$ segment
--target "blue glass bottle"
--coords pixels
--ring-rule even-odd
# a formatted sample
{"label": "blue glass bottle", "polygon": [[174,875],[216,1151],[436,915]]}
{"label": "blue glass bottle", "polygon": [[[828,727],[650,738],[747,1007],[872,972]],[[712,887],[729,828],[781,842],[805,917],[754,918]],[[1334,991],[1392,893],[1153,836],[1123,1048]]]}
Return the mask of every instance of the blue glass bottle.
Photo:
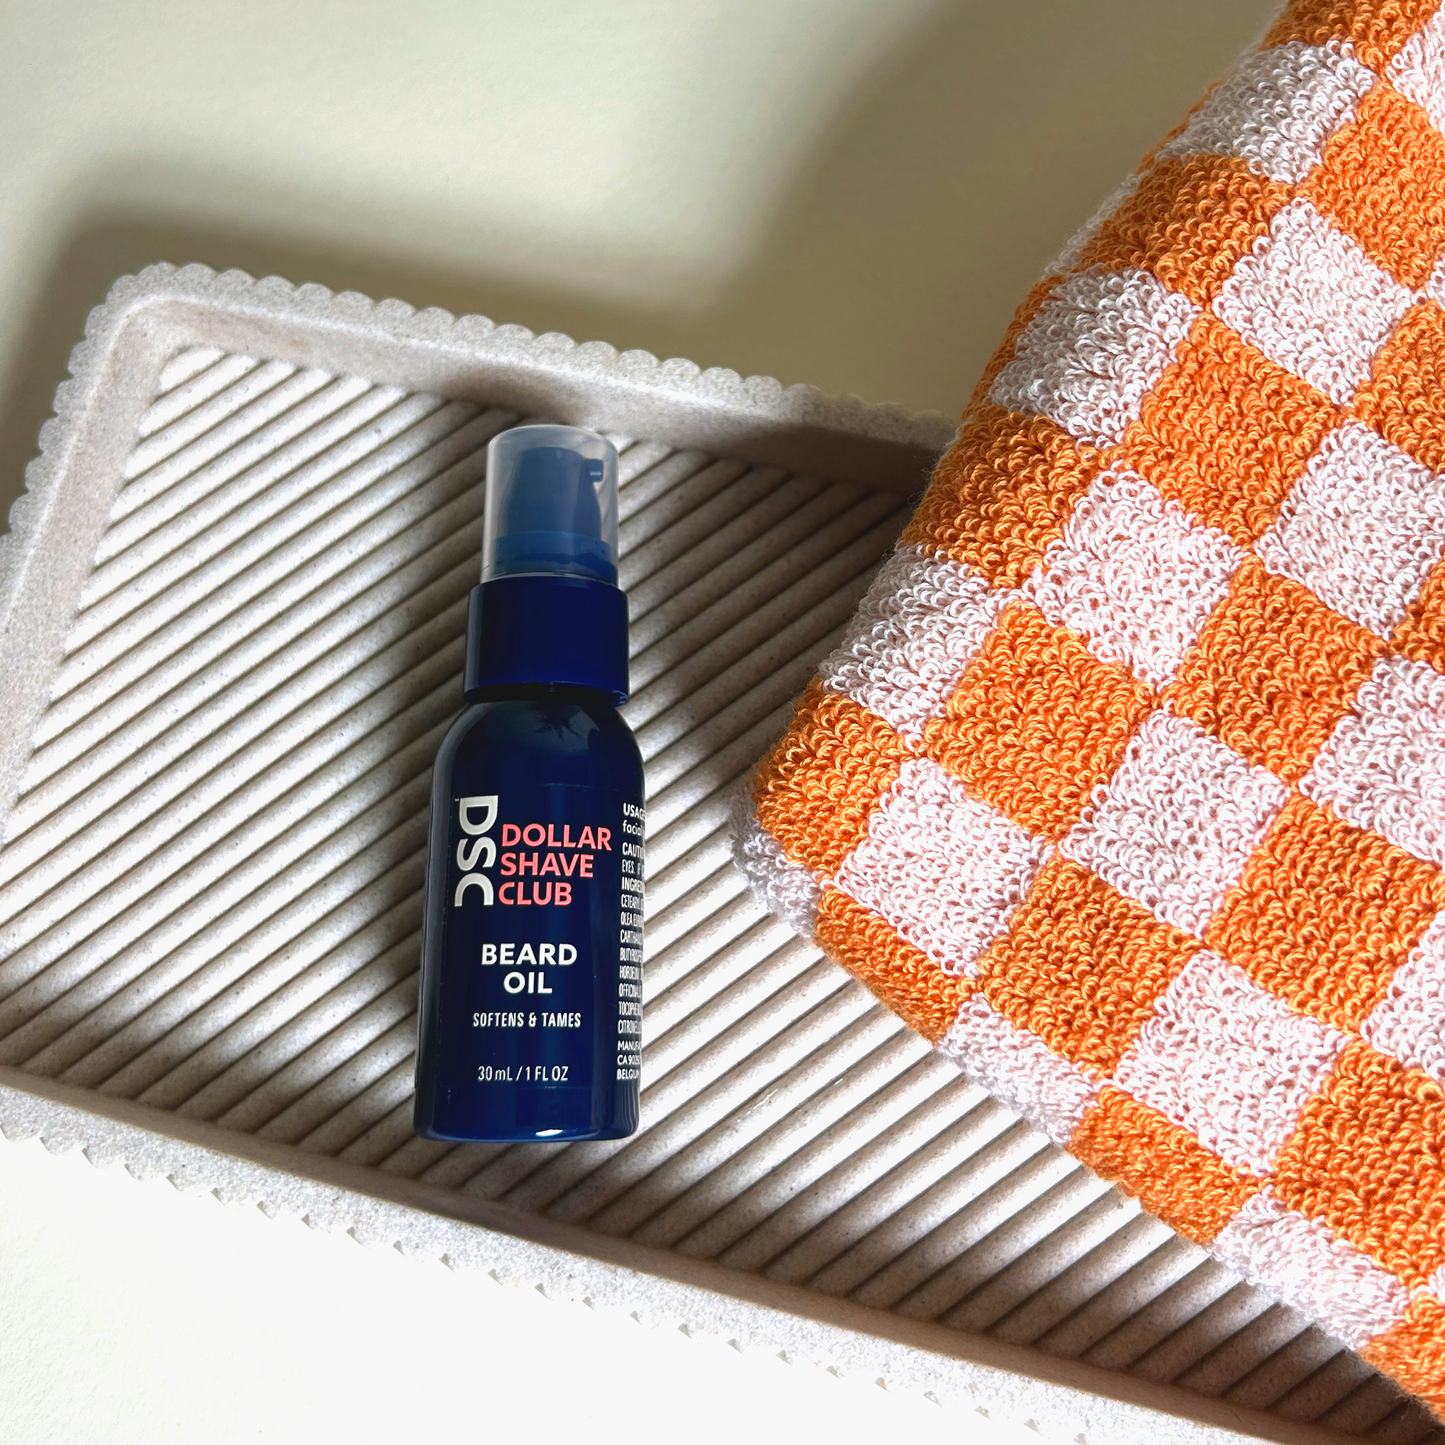
{"label": "blue glass bottle", "polygon": [[634,738],[615,709],[627,696],[627,600],[616,584],[616,452],[603,437],[571,427],[530,426],[499,434],[489,448],[481,583],[470,596],[463,711],[440,745],[434,775],[428,850],[414,1122],[423,1137],[461,1142],[623,1138],[637,1127],[640,1059],[643,772]]}

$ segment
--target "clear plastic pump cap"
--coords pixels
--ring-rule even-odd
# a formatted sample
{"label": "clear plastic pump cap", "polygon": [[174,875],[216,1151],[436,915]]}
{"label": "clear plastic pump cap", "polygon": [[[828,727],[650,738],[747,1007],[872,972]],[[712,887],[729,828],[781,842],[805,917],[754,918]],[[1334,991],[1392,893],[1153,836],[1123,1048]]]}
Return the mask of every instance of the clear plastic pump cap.
{"label": "clear plastic pump cap", "polygon": [[617,527],[618,457],[612,443],[594,432],[565,425],[533,425],[509,429],[495,436],[489,444],[486,476],[481,581],[507,576],[538,573],[591,578],[614,584],[617,579]]}

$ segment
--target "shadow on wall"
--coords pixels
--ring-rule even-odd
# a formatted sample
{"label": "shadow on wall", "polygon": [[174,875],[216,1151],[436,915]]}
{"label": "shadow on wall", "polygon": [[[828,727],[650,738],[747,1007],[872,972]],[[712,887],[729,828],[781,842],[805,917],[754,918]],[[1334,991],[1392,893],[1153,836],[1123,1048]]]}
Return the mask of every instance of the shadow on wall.
{"label": "shadow on wall", "polygon": [[408,260],[404,234],[391,254],[344,250],[315,236],[314,205],[305,197],[276,195],[255,223],[206,176],[178,177],[153,157],[137,157],[128,174],[108,170],[110,195],[143,194],[162,171],[172,194],[183,179],[203,212],[222,218],[209,225],[135,206],[79,207],[32,308],[17,353],[25,362],[0,384],[0,504],[7,513],[83,320],[116,277],[158,260],[196,261],[443,308],[697,360],[953,414],[966,397],[1019,300],[1069,235],[1260,31],[1275,7],[1266,0],[1109,0],[974,0],[946,5],[879,60],[796,176],[764,242],[731,289],[712,309],[681,319],[620,307],[516,285],[488,269],[481,235],[476,269],[448,274]]}

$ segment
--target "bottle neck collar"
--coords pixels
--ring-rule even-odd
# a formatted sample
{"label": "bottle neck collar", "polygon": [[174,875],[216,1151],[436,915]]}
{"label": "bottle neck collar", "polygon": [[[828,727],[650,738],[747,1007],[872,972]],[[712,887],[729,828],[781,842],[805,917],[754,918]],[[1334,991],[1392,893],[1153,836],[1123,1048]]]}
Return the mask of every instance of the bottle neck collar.
{"label": "bottle neck collar", "polygon": [[472,589],[469,600],[464,686],[467,701],[479,701],[502,690],[509,692],[531,687],[567,687],[602,693],[619,705],[629,697],[627,596],[617,587],[595,579],[544,574],[530,574],[492,579]]}

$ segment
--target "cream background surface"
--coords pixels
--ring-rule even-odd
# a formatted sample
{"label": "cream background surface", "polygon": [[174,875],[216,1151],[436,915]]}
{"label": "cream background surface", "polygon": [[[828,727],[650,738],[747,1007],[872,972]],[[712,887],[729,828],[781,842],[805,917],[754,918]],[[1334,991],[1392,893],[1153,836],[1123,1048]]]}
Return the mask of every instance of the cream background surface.
{"label": "cream background surface", "polygon": [[[923,408],[956,411],[1023,293],[1064,240],[1269,18],[1264,0],[416,0],[0,0],[0,502],[7,510],[84,317],[117,275],[156,260],[201,261],[464,311]],[[0,1409],[6,1442],[424,1438],[555,1440],[584,1427],[596,1440],[818,1436],[843,1441],[943,1428],[974,1441],[1012,1438],[997,1424],[831,1377],[599,1317],[201,1200],[0,1141]]]}

